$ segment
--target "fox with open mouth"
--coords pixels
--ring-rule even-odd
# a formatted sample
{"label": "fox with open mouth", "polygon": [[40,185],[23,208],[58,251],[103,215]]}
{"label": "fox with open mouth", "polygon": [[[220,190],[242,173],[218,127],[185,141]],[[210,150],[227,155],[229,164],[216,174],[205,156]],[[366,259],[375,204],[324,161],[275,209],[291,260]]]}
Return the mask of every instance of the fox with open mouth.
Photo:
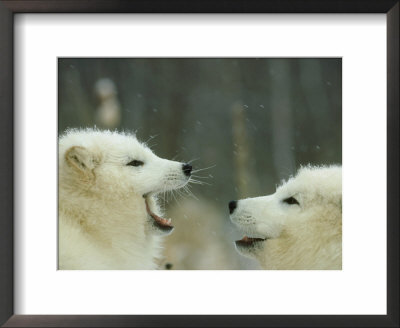
{"label": "fox with open mouth", "polygon": [[236,248],[240,254],[258,260],[263,269],[304,270],[310,269],[321,270],[340,270],[342,266],[342,167],[336,165],[317,167],[309,165],[301,168],[296,176],[283,183],[272,195],[232,201],[229,204],[230,219],[238,228],[246,234],[243,238],[235,242]]}
{"label": "fox with open mouth", "polygon": [[156,269],[161,253],[163,237],[173,230],[172,220],[163,218],[157,199],[157,194],[184,187],[190,181],[192,169],[190,164],[163,159],[155,155],[145,144],[140,142],[132,134],[90,129],[72,129],[65,132],[59,139],[59,216],[58,220],[59,244],[58,268],[66,270],[71,269]]}

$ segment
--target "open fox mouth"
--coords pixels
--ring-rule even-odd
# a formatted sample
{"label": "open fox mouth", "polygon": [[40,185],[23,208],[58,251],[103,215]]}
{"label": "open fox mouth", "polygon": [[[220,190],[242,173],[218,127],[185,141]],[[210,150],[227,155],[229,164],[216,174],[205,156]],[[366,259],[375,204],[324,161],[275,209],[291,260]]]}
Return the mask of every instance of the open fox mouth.
{"label": "open fox mouth", "polygon": [[253,238],[245,236],[240,240],[235,241],[235,243],[237,246],[244,247],[252,247],[260,243],[265,241],[267,239],[259,238]]}
{"label": "open fox mouth", "polygon": [[152,217],[154,221],[153,222],[154,225],[158,228],[164,231],[168,232],[172,231],[174,227],[173,227],[171,223],[171,219],[165,219],[157,215],[151,211],[147,200],[147,197],[143,197],[145,198],[146,210],[150,217]]}

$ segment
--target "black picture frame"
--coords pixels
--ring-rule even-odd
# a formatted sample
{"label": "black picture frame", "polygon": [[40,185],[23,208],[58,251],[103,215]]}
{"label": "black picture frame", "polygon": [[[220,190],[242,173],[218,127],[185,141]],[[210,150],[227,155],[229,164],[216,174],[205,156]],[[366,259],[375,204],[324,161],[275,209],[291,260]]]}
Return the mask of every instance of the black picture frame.
{"label": "black picture frame", "polygon": [[[285,327],[399,327],[399,135],[399,1],[393,0],[221,0],[167,0],[26,0],[0,0],[0,109],[1,113],[0,126],[0,207],[1,211],[0,224],[0,323],[5,327],[115,327],[167,326],[184,327],[210,326]],[[114,315],[14,315],[13,299],[13,252],[14,178],[13,162],[14,146],[14,129],[13,92],[13,40],[14,16],[18,13],[385,13],[387,18],[387,214],[387,315],[300,315],[283,316],[279,315],[231,316],[216,315],[210,316],[202,316],[172,315],[168,316]]]}

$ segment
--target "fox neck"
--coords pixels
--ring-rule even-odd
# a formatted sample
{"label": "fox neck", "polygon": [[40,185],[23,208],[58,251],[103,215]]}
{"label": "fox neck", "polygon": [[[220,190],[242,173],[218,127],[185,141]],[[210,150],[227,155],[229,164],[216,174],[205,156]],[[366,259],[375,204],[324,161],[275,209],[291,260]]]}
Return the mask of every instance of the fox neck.
{"label": "fox neck", "polygon": [[[147,213],[143,197],[133,195],[124,199],[112,200],[106,198],[100,199],[98,197],[91,199],[91,197],[71,197],[71,195],[67,198],[63,200],[60,192],[59,211],[77,222],[73,224],[79,224],[82,229],[101,240],[113,243],[126,240],[135,240],[136,242],[146,241]],[[101,206],[97,205],[101,202]]]}

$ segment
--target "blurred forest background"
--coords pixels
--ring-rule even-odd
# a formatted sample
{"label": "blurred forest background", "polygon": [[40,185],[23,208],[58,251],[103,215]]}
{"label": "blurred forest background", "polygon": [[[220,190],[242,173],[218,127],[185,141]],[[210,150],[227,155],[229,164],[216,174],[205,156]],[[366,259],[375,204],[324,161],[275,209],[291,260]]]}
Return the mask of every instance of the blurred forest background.
{"label": "blurred forest background", "polygon": [[58,64],[58,124],[59,134],[71,127],[94,127],[135,131],[139,140],[147,142],[158,156],[185,162],[193,160],[194,169],[209,168],[197,173],[206,185],[193,185],[191,189],[196,198],[189,195],[172,197],[165,202],[166,216],[172,218],[175,230],[166,240],[165,259],[161,265],[172,264],[172,269],[258,269],[257,263],[241,256],[235,251],[233,241],[243,236],[228,219],[228,201],[273,193],[278,183],[294,174],[301,164],[342,164],[342,63],[340,58],[214,58],[167,58],[60,58]]}

